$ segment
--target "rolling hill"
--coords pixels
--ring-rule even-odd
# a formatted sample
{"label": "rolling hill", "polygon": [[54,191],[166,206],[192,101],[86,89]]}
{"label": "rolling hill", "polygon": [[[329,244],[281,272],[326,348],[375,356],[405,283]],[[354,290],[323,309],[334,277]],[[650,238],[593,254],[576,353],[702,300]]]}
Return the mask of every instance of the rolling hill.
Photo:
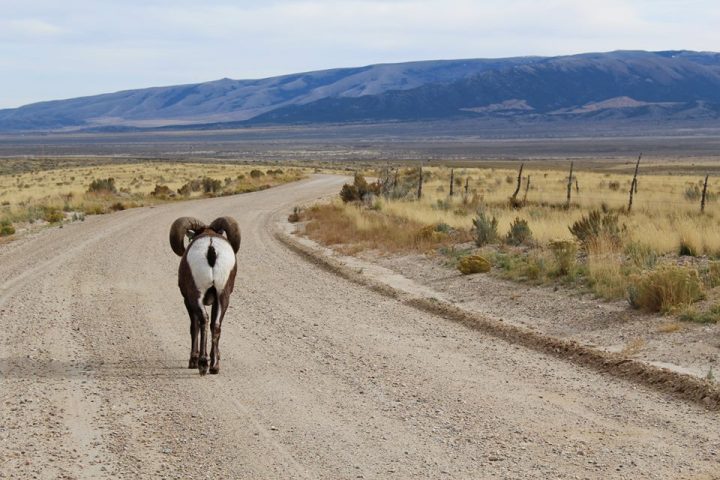
{"label": "rolling hill", "polygon": [[552,121],[558,118],[586,121],[636,118],[640,120],[689,119],[716,122],[720,116],[720,53],[677,51],[652,52],[638,51],[619,51],[555,57],[524,57],[499,59],[448,60],[375,65],[295,74],[258,80],[220,80],[197,84],[141,89],[87,97],[38,103],[0,111],[0,131],[13,131],[175,127],[210,124],[215,128],[243,125],[386,121],[405,121],[464,118],[533,118],[539,121]]}

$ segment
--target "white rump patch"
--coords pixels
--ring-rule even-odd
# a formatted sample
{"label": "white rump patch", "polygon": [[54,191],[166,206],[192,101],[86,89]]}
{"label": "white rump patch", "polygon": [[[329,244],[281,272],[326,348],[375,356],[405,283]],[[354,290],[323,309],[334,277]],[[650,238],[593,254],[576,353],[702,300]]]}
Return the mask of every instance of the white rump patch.
{"label": "white rump patch", "polygon": [[[203,237],[192,242],[188,249],[186,257],[196,286],[202,295],[210,288],[214,286],[218,293],[222,292],[228,280],[229,275],[236,263],[235,253],[227,240],[216,237]],[[216,253],[216,259],[214,267],[210,266],[207,259],[207,254],[211,244]]]}

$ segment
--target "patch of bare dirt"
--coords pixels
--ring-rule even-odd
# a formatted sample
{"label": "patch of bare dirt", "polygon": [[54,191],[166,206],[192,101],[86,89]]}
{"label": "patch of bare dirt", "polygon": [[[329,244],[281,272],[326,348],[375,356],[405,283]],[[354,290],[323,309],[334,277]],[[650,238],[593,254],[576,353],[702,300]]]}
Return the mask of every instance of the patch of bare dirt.
{"label": "patch of bare dirt", "polygon": [[612,352],[622,352],[636,359],[655,365],[704,378],[709,375],[720,379],[720,325],[681,322],[671,316],[647,314],[631,309],[626,301],[607,302],[569,288],[526,285],[500,279],[487,274],[463,275],[455,269],[446,266],[441,256],[415,255],[390,256],[364,252],[362,258],[387,268],[442,295],[445,299],[463,308],[490,318],[538,331],[558,338],[575,340],[585,345]]}

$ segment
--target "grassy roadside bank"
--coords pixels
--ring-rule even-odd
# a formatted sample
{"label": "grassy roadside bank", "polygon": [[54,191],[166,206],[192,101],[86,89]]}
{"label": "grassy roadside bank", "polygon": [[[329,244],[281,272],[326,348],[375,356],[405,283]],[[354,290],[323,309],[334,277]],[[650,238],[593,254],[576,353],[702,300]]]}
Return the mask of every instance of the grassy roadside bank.
{"label": "grassy roadside bank", "polygon": [[[307,236],[351,255],[368,249],[381,253],[421,252],[444,257],[448,266],[460,267],[474,256],[493,266],[492,274],[524,283],[569,285],[607,299],[626,298],[634,308],[677,314],[687,320],[716,323],[720,318],[720,206],[716,197],[720,186],[716,178],[709,178],[704,213],[700,212],[700,196],[705,183],[702,176],[668,174],[640,176],[630,212],[627,207],[632,175],[607,172],[575,171],[570,179],[568,171],[526,168],[519,176],[517,170],[425,168],[422,173],[422,193],[418,200],[419,169],[376,172],[380,181],[371,185],[359,178],[330,204],[312,206],[300,215]],[[568,186],[571,199],[567,202]]]}

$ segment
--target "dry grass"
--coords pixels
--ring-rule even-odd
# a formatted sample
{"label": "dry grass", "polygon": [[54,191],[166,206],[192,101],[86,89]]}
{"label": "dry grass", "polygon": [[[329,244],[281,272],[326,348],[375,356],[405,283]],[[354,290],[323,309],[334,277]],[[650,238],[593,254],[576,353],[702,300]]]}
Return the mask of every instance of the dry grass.
{"label": "dry grass", "polygon": [[636,338],[629,341],[623,348],[620,353],[624,355],[629,357],[634,356],[641,352],[646,345],[646,341],[641,338]]}
{"label": "dry grass", "polygon": [[664,265],[654,270],[631,277],[631,285],[629,291],[630,302],[634,306],[652,312],[668,312],[678,307],[690,305],[704,297],[704,288],[696,268]]}
{"label": "dry grass", "polygon": [[[482,204],[489,214],[498,218],[498,232],[505,234],[516,217],[528,221],[535,239],[544,245],[553,240],[572,240],[568,226],[593,209],[624,210],[627,205],[631,176],[624,174],[575,171],[574,176],[578,181],[579,193],[573,183],[571,209],[564,210],[568,171],[524,169],[522,186],[518,198],[522,200],[529,175],[530,181],[526,206],[519,210],[513,209],[508,201],[515,188],[517,171],[506,169],[483,169],[477,168],[455,169],[455,178],[460,180],[462,187],[455,186],[455,197],[449,197],[449,168],[424,168],[429,178],[423,186],[424,197],[419,201],[409,198],[405,199],[381,201],[382,210],[397,217],[409,219],[422,224],[446,223],[452,227],[470,229],[476,208]],[[682,240],[694,245],[698,254],[720,255],[720,203],[717,199],[720,189],[720,180],[711,177],[708,188],[713,196],[707,206],[705,215],[699,215],[699,200],[690,200],[685,196],[686,189],[699,185],[700,176],[676,175],[641,175],[631,214],[622,213],[619,221],[627,226],[629,239],[646,244],[658,253],[677,253]],[[469,178],[468,196],[463,195],[464,181]]]}
{"label": "dry grass", "polygon": [[661,325],[656,329],[660,333],[672,333],[680,331],[683,327],[681,323],[677,322],[668,322]]}
{"label": "dry grass", "polygon": [[411,251],[427,251],[469,239],[469,232],[458,232],[446,231],[442,225],[426,225],[410,219],[367,208],[356,204],[343,204],[337,201],[330,204],[317,205],[303,212],[302,219],[310,221],[305,227],[305,233],[311,238],[324,244],[339,246],[346,252],[368,249],[379,250],[386,252]]}
{"label": "dry grass", "polygon": [[[108,164],[95,166],[64,168],[0,175],[0,221],[20,224],[39,220],[53,222],[86,214],[98,214],[177,199],[248,192],[266,188],[300,178],[306,174],[302,169],[292,168],[276,174],[266,174],[268,170],[277,171],[276,167],[252,166],[225,164],[154,163]],[[201,190],[184,195],[177,195],[178,189],[187,183],[204,177],[214,180],[221,186],[218,190],[208,193]],[[117,192],[87,192],[92,180],[113,178]],[[249,173],[254,169],[264,172],[262,176],[252,177]],[[151,194],[158,188],[162,195]]]}

